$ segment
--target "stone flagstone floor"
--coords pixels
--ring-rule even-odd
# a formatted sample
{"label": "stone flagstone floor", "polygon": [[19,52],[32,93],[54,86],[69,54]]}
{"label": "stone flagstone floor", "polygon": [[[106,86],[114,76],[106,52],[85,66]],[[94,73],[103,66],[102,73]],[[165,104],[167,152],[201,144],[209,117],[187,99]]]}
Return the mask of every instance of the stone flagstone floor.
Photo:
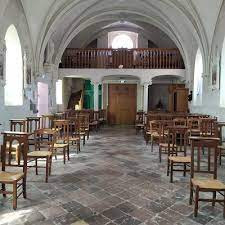
{"label": "stone flagstone floor", "polygon": [[[75,150],[71,148],[71,160],[64,165],[61,158],[53,162],[52,175],[49,180],[48,184],[44,183],[44,171],[40,171],[40,175],[36,176],[33,169],[29,169],[27,183],[27,199],[19,198],[18,203],[18,209],[14,212],[11,207],[11,203],[10,199],[4,200],[0,196],[0,224],[9,225],[18,225],[22,224],[31,225],[104,225],[154,225],[158,224],[167,225],[180,225],[215,224],[220,225],[225,224],[225,221],[222,216],[222,207],[219,205],[213,208],[208,203],[200,203],[199,216],[196,218],[193,217],[193,208],[188,205],[189,191],[189,175],[185,179],[179,174],[175,174],[173,184],[169,183],[169,179],[166,175],[166,160],[165,155],[161,164],[158,161],[158,152],[155,146],[153,154],[150,150],[150,146],[145,145],[142,134],[135,135],[135,129],[127,127],[120,127],[108,128],[102,128],[98,133],[94,133],[94,131],[84,147],[83,145],[79,155],[75,154]],[[218,176],[225,180],[225,167],[220,167]]]}

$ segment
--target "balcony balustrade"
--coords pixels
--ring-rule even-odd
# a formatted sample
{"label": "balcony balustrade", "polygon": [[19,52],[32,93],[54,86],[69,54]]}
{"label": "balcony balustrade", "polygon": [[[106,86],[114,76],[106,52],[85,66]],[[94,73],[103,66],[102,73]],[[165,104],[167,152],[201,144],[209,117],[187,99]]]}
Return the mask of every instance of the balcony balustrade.
{"label": "balcony balustrade", "polygon": [[61,68],[68,68],[89,69],[93,68],[100,69],[116,69],[120,68],[129,69],[184,69],[184,63],[181,55],[178,49],[163,49],[159,48],[133,49],[70,49],[66,49],[62,58]]}

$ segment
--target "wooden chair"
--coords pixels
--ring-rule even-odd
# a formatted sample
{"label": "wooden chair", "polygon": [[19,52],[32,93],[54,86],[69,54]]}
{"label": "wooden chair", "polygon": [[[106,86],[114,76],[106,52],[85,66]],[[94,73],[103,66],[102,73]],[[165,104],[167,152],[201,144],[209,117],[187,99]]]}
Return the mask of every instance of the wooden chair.
{"label": "wooden chair", "polygon": [[69,144],[71,143],[72,145],[76,144],[77,146],[77,154],[79,153],[81,148],[80,147],[80,126],[79,119],[74,117],[70,117],[69,122]]}
{"label": "wooden chair", "polygon": [[218,138],[218,127],[216,125],[216,119],[210,118],[201,118],[200,121],[200,135],[205,137],[212,136],[217,136]]}
{"label": "wooden chair", "polygon": [[[28,141],[28,134],[23,132],[3,132],[3,145],[1,151],[2,172],[1,170],[0,173],[0,183],[2,184],[2,188],[0,191],[1,195],[2,193],[5,198],[7,194],[11,194],[13,198],[13,209],[15,210],[17,207],[17,200],[20,195],[23,194],[23,197],[26,198],[26,183],[27,167],[27,163]],[[18,144],[20,148],[18,148],[23,156],[23,164],[21,165],[16,162],[12,165],[11,163],[10,165],[6,163],[6,154],[8,149],[11,149],[14,143]],[[12,172],[12,168],[10,171],[6,171],[7,167],[10,167],[17,167],[17,172]],[[6,190],[6,185],[12,185],[12,191],[10,191]],[[21,171],[18,171],[18,167],[20,167]],[[21,188],[22,186],[22,190],[21,192]],[[20,193],[17,192],[20,191]]]}
{"label": "wooden chair", "polygon": [[161,162],[162,156],[162,154],[164,154],[168,155],[168,132],[169,134],[168,129],[169,127],[173,126],[173,121],[171,120],[167,120],[165,121],[161,121],[161,126],[159,132],[159,162]]}
{"label": "wooden chair", "polygon": [[137,111],[135,125],[136,133],[137,135],[140,130],[144,130],[144,112],[143,111],[139,111],[138,113]]}
{"label": "wooden chair", "polygon": [[[10,122],[10,131],[15,132],[26,132],[26,120],[24,119],[11,119]],[[14,154],[18,163],[19,164],[20,164],[21,156],[21,150],[19,148],[19,144],[14,142],[10,149],[9,147],[6,151],[6,152],[9,156],[8,158],[8,162],[10,165],[12,158],[12,157]]]}
{"label": "wooden chair", "polygon": [[220,138],[220,142],[218,147],[219,163],[221,166],[222,162],[222,157],[225,157],[225,144],[223,138],[223,127],[225,127],[225,122],[219,122],[217,123],[218,129],[218,137]]}
{"label": "wooden chair", "polygon": [[189,131],[189,136],[200,136],[201,131],[200,128],[200,119],[198,118],[188,118],[187,120],[187,124]]}
{"label": "wooden chair", "polygon": [[150,139],[151,141],[151,125],[150,127],[151,121],[155,121],[160,120],[160,115],[149,113],[145,116],[146,121],[146,125],[145,129],[144,136],[146,142],[146,146],[149,142]]}
{"label": "wooden chair", "polygon": [[155,121],[151,121],[150,124],[150,132],[149,132],[151,136],[151,150],[153,153],[153,147],[154,143],[159,143],[159,135],[161,131],[161,121],[159,120]]}
{"label": "wooden chair", "polygon": [[174,126],[187,126],[187,120],[184,118],[175,118],[174,120],[173,118]]}
{"label": "wooden chair", "polygon": [[[35,166],[34,166],[36,170],[36,175],[38,175],[38,168],[45,168],[46,170],[45,182],[47,183],[48,182],[48,178],[51,173],[52,158],[54,147],[56,140],[57,131],[50,129],[39,129],[34,132],[35,142],[35,150],[27,154],[28,160],[33,161],[35,161]],[[46,165],[47,166],[43,167],[38,166],[38,160],[39,160],[42,159],[46,160]],[[49,138],[47,139],[43,137],[47,135]],[[28,166],[31,167],[33,166]]]}
{"label": "wooden chair", "polygon": [[54,122],[55,116],[51,114],[47,115],[42,115],[41,120],[41,128],[48,128],[52,129],[54,125],[53,120]]}
{"label": "wooden chair", "polygon": [[27,132],[30,133],[29,142],[29,144],[34,144],[34,131],[40,129],[41,127],[41,117],[26,117],[27,127]]}
{"label": "wooden chair", "polygon": [[[168,157],[167,172],[167,176],[171,175],[170,176],[170,181],[172,184],[173,180],[173,175],[174,171],[184,172],[183,173],[183,175],[186,176],[186,172],[189,171],[186,166],[190,166],[191,161],[191,157],[187,156],[188,136],[188,129],[187,127],[179,126],[181,127],[177,126],[175,127],[171,127],[169,128],[168,139]],[[182,167],[184,168],[182,170],[181,166]],[[175,168],[179,167],[178,168],[178,169]]]}
{"label": "wooden chair", "polygon": [[69,161],[69,121],[67,120],[54,120],[54,130],[58,131],[57,134],[58,134],[56,138],[56,143],[54,143],[54,150],[55,156],[57,155],[57,151],[58,149],[62,149],[63,151],[63,161],[65,165],[66,159],[66,154],[67,152],[67,157]]}
{"label": "wooden chair", "polygon": [[90,117],[89,125],[91,130],[94,129],[92,130],[98,131],[99,129],[99,111],[93,111],[93,113],[92,111],[93,115],[94,116]]}
{"label": "wooden chair", "polygon": [[[225,219],[225,184],[217,179],[217,161],[218,149],[217,147],[219,143],[219,138],[209,137],[190,137],[191,143],[191,168],[190,191],[190,198],[189,202],[191,206],[194,200],[194,214],[195,218],[198,215],[199,201],[212,202],[212,206],[215,206],[215,203],[219,203],[223,205],[223,215]],[[212,193],[212,198],[200,198],[200,192],[207,192]],[[202,155],[202,147],[207,148],[207,156]],[[222,195],[222,199],[217,199],[217,194]],[[211,177],[206,177],[206,175],[211,175]]]}
{"label": "wooden chair", "polygon": [[106,109],[102,109],[100,110],[99,111],[99,123],[103,125],[107,124],[107,113]]}

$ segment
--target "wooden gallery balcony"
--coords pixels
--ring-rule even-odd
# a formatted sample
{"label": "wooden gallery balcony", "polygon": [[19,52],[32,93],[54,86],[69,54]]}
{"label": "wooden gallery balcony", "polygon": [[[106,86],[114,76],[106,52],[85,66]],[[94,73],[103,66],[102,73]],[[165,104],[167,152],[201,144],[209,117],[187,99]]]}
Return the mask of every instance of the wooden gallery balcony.
{"label": "wooden gallery balcony", "polygon": [[62,68],[76,68],[85,69],[89,68],[106,69],[116,69],[120,68],[131,69],[184,69],[184,63],[181,55],[178,49],[163,49],[157,48],[155,49],[148,48],[144,49],[66,49],[62,58],[62,64],[59,66]]}

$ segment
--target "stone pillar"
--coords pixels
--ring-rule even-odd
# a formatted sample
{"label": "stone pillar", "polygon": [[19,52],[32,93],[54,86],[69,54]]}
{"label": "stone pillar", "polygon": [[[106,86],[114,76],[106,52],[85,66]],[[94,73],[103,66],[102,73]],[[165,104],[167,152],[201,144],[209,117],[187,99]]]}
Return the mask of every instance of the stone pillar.
{"label": "stone pillar", "polygon": [[151,86],[152,82],[151,81],[149,82],[144,82],[143,85],[143,111],[146,112],[148,111],[148,88],[150,84]]}
{"label": "stone pillar", "polygon": [[99,86],[100,82],[94,82],[96,81],[92,82],[94,86],[94,111],[98,111],[99,109]]}

